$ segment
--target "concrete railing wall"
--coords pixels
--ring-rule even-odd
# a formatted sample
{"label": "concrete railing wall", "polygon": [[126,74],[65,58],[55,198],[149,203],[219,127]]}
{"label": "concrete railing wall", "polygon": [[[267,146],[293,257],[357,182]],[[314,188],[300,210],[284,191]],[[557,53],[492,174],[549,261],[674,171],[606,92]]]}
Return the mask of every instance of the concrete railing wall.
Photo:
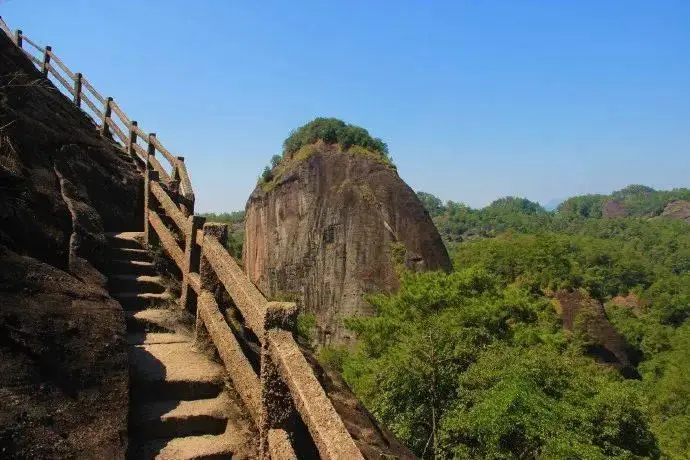
{"label": "concrete railing wall", "polygon": [[[146,245],[155,237],[181,273],[181,305],[196,315],[196,341],[201,345],[211,345],[216,349],[238,393],[244,402],[260,433],[260,451],[263,458],[282,459],[295,459],[294,439],[298,416],[302,420],[321,457],[327,459],[359,459],[363,457],[293,337],[297,310],[294,303],[268,301],[255,286],[226,249],[227,225],[204,222],[205,218],[194,215],[194,195],[183,158],[174,156],[162,146],[153,133],[147,134],[125,115],[112,98],[102,97],[81,74],[73,73],[55,56],[50,47],[41,48],[18,31],[13,34],[0,17],[0,26],[41,70],[46,77],[51,73],[80,108],[84,102],[102,135],[112,139],[112,133],[120,140],[120,147],[133,158],[144,176],[145,197],[144,232]],[[223,290],[230,296],[237,321],[229,322],[219,306],[223,301]],[[245,350],[253,348],[260,358],[259,373],[256,372]],[[155,152],[160,152],[171,165],[170,173],[156,160]],[[23,47],[25,42],[44,54],[41,60]],[[91,98],[104,105],[101,111]],[[67,77],[59,73],[53,63],[62,70]],[[139,139],[146,142],[145,147],[139,144]],[[120,124],[127,128],[127,134]]]}

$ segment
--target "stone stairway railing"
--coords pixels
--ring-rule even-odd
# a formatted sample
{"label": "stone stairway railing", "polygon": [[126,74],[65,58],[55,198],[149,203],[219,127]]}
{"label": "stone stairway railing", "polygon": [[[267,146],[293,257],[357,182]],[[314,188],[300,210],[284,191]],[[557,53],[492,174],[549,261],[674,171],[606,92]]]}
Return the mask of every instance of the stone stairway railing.
{"label": "stone stairway railing", "polygon": [[[38,67],[47,78],[51,74],[77,105],[93,118],[102,135],[111,138],[113,132],[119,139],[121,148],[135,160],[144,175],[145,199],[144,232],[147,245],[155,238],[178,267],[182,275],[181,305],[196,315],[196,338],[198,342],[213,345],[224,364],[233,383],[258,428],[260,436],[260,451],[263,458],[282,459],[297,459],[293,445],[298,429],[298,418],[302,420],[322,459],[363,459],[362,455],[293,337],[297,311],[294,303],[267,301],[224,247],[227,237],[227,225],[206,223],[204,218],[194,215],[194,195],[183,158],[174,156],[158,141],[153,133],[147,134],[125,115],[112,98],[102,97],[80,73],[73,73],[53,52],[50,46],[42,48],[18,31],[13,34],[0,17],[0,27]],[[233,304],[224,314],[219,306],[223,301],[223,290],[229,294]],[[172,168],[170,173],[155,159],[156,150],[164,156]],[[23,47],[25,42],[43,54],[41,59]],[[258,373],[252,363],[251,354],[259,358]],[[102,111],[91,101],[90,96],[103,105]],[[138,140],[146,141],[143,147]],[[232,320],[225,320],[228,313]]]}

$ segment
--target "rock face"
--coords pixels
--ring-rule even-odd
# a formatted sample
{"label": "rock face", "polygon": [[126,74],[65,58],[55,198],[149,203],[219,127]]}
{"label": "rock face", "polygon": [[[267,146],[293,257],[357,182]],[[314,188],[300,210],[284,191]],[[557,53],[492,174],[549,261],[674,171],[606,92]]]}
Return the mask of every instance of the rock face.
{"label": "rock face", "polygon": [[666,217],[670,217],[684,220],[690,223],[690,201],[684,200],[678,200],[667,203],[661,215]]}
{"label": "rock face", "polygon": [[[559,290],[552,295],[557,302],[557,310],[561,317],[563,325],[566,330],[580,333],[589,339],[588,353],[599,362],[609,365],[615,368],[628,378],[639,378],[635,365],[638,365],[639,358],[633,349],[609,321],[602,304],[590,296],[583,290]],[[617,301],[629,303],[636,301],[634,296],[623,297],[618,296]]]}
{"label": "rock face", "polygon": [[0,454],[1,458],[122,458],[126,449],[126,427],[128,400],[128,377],[123,314],[120,305],[107,295],[101,270],[105,263],[105,231],[134,230],[141,226],[143,186],[138,174],[111,143],[100,138],[92,122],[40,74],[4,34],[0,33],[0,265]]}
{"label": "rock face", "polygon": [[317,322],[317,341],[322,345],[332,343],[345,344],[353,338],[342,322],[348,316],[372,314],[372,309],[362,296],[367,293],[394,291],[398,285],[396,265],[400,263],[413,270],[449,270],[451,265],[447,252],[433,223],[411,188],[401,180],[394,168],[366,156],[340,152],[337,147],[318,145],[307,159],[295,160],[271,184],[257,186],[246,204],[246,221],[243,260],[250,278],[268,298],[298,299],[306,311],[315,313]]}

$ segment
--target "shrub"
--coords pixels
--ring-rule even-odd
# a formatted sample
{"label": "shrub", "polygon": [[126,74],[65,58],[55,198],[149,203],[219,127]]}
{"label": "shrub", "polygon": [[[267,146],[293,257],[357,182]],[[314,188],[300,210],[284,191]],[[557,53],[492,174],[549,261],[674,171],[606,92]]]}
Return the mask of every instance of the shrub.
{"label": "shrub", "polygon": [[273,168],[275,168],[280,162],[282,158],[280,155],[273,155],[270,161],[272,169]]}
{"label": "shrub", "polygon": [[263,171],[261,177],[261,178],[264,182],[268,182],[272,180],[273,178],[273,174],[272,169],[268,166],[266,166]]}
{"label": "shrub", "polygon": [[344,152],[354,146],[358,146],[375,153],[384,158],[388,158],[388,150],[387,146],[381,139],[372,137],[367,130],[358,126],[347,124],[341,120],[334,118],[327,118],[319,117],[294,131],[290,135],[284,142],[284,154],[292,156],[302,147],[306,145],[312,144],[320,140],[327,144],[338,144]]}

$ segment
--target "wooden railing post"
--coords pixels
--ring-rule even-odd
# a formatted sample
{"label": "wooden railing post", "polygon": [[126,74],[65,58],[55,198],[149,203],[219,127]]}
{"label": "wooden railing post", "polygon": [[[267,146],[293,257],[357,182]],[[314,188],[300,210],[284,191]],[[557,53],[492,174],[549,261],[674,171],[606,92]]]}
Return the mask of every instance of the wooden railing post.
{"label": "wooden railing post", "polygon": [[[178,205],[183,213],[187,216],[194,214],[194,202],[188,199],[188,195],[191,191],[184,190],[180,189],[180,193],[181,197],[178,201]],[[173,169],[172,174],[172,179],[179,181],[180,187],[183,185],[179,169],[182,167],[184,168],[185,157],[181,156],[176,157],[177,163]]]}
{"label": "wooden railing post", "polygon": [[17,29],[15,33],[15,41],[16,45],[20,48],[22,48],[23,44],[23,40],[22,36],[23,34],[21,29]]}
{"label": "wooden railing post", "polygon": [[145,248],[149,248],[150,238],[150,233],[149,214],[153,198],[150,185],[151,181],[159,181],[159,175],[157,171],[146,170],[145,174],[144,187],[144,244]]}
{"label": "wooden railing post", "polygon": [[80,107],[81,103],[82,81],[82,75],[81,73],[77,73],[75,74],[74,85],[74,99],[73,97],[74,102],[77,107]]}
{"label": "wooden railing post", "polygon": [[[173,166],[171,173],[171,180],[179,182],[180,180],[179,165],[178,167],[177,161]],[[176,157],[178,161],[181,158],[183,162],[185,157]]]}
{"label": "wooden railing post", "polygon": [[127,151],[130,156],[134,158],[137,155],[134,149],[134,145],[137,141],[137,135],[135,129],[138,125],[137,121],[131,120],[129,128],[129,135],[128,140]]}
{"label": "wooden railing post", "polygon": [[111,117],[112,110],[111,105],[112,100],[113,102],[113,97],[107,97],[104,106],[104,113],[102,121],[101,132],[102,137],[111,138],[110,130],[109,128],[108,121]]}
{"label": "wooden railing post", "polygon": [[264,335],[262,340],[260,377],[261,381],[261,411],[259,424],[260,444],[260,455],[262,459],[270,460],[269,447],[269,432],[276,429],[285,430],[288,434],[295,431],[296,411],[290,390],[281,377],[277,367],[270,355],[269,348],[269,331],[277,329],[290,330],[294,328],[297,312],[296,304],[291,302],[267,302],[263,325]]}
{"label": "wooden railing post", "polygon": [[[204,250],[202,245],[199,268],[200,282],[200,292],[206,291],[211,293],[217,301],[220,300],[220,295],[222,286],[212,267],[204,255]],[[203,229],[204,241],[209,237],[215,237],[223,246],[227,245],[228,225],[217,223],[203,223]],[[199,309],[197,309],[196,316],[195,339],[196,345],[201,348],[210,345],[210,339],[202,318],[199,313]]]}
{"label": "wooden railing post", "polygon": [[156,137],[156,133],[149,133],[148,139],[147,152],[145,168],[145,170],[149,170],[151,169],[151,165],[149,157],[154,156],[155,156],[155,150],[156,152],[155,146],[152,140]]}
{"label": "wooden railing post", "polygon": [[184,256],[182,288],[181,289],[180,303],[188,312],[196,313],[196,307],[195,296],[190,292],[189,279],[189,273],[198,272],[200,268],[200,261],[201,251],[197,241],[197,231],[202,228],[205,222],[205,217],[191,215],[188,218],[185,239]]}
{"label": "wooden railing post", "polygon": [[47,77],[48,75],[48,69],[50,61],[50,53],[53,47],[49,46],[45,46],[45,48],[42,65],[41,70],[44,76]]}

